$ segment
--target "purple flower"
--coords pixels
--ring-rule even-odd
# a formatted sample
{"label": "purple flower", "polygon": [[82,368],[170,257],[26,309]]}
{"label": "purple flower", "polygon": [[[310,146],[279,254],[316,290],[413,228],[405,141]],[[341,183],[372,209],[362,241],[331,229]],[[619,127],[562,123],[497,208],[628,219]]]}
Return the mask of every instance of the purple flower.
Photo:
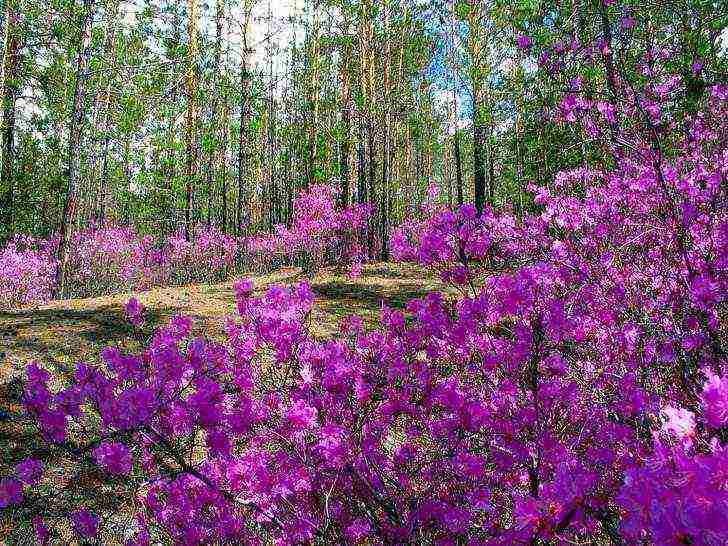
{"label": "purple flower", "polygon": [[627,30],[629,30],[635,27],[637,22],[635,18],[632,16],[626,16],[621,20],[621,25],[622,29]]}
{"label": "purple flower", "polygon": [[50,537],[50,532],[41,516],[37,516],[33,518],[32,522],[34,530],[38,543],[43,546],[48,545]]}
{"label": "purple flower", "polygon": [[316,424],[318,413],[316,408],[309,406],[304,400],[297,400],[290,408],[287,413],[287,416],[292,425],[296,428],[306,429],[312,427]]}
{"label": "purple flower", "polygon": [[532,39],[528,36],[523,34],[519,34],[516,39],[518,47],[525,50],[526,49],[530,48],[532,44]]}
{"label": "purple flower", "polygon": [[87,509],[83,508],[71,514],[71,519],[75,532],[81,537],[88,538],[92,538],[97,535],[98,529],[99,518]]}
{"label": "purple flower", "polygon": [[695,422],[693,413],[682,408],[677,408],[668,406],[663,409],[665,420],[663,426],[663,430],[680,438],[684,438],[693,436],[695,432]]}
{"label": "purple flower", "polygon": [[129,320],[133,325],[137,326],[141,326],[143,323],[143,316],[144,308],[135,297],[132,297],[127,303],[125,308],[126,314]]}
{"label": "purple flower", "polygon": [[36,459],[28,458],[18,464],[15,469],[16,474],[22,482],[28,485],[34,485],[39,482],[43,474],[43,463]]}
{"label": "purple flower", "polygon": [[23,498],[22,485],[20,481],[14,478],[8,478],[0,481],[0,509],[13,505],[19,504],[23,502]]}
{"label": "purple flower", "polygon": [[701,400],[707,423],[712,427],[716,428],[720,428],[728,426],[728,377],[718,377],[716,374],[708,373],[708,380],[704,385],[701,396]]}
{"label": "purple flower", "polygon": [[98,465],[102,467],[111,474],[118,475],[126,475],[131,471],[132,465],[132,456],[130,451],[124,444],[117,442],[104,442],[97,447],[93,452],[94,457]]}
{"label": "purple flower", "polygon": [[240,279],[234,282],[234,287],[235,293],[237,298],[242,298],[247,297],[251,295],[253,290],[253,284],[252,280],[248,279]]}

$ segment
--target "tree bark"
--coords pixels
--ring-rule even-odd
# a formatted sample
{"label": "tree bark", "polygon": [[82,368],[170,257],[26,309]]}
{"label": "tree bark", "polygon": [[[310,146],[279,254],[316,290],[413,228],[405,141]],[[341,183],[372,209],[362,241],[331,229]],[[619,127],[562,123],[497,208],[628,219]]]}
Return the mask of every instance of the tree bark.
{"label": "tree bark", "polygon": [[459,133],[456,127],[454,135],[454,153],[456,173],[456,188],[457,202],[458,206],[463,206],[463,187],[462,164]]}
{"label": "tree bark", "polygon": [[473,95],[473,153],[474,175],[474,204],[479,215],[483,213],[486,197],[486,187],[484,157],[484,128],[482,124],[480,109],[479,91],[474,88]]}
{"label": "tree bark", "polygon": [[391,48],[389,34],[389,0],[383,0],[383,26],[385,45],[384,63],[383,102],[383,133],[382,156],[382,179],[380,203],[380,234],[381,246],[380,259],[385,262],[389,260],[388,220],[389,188],[390,150],[390,123],[389,114],[390,92],[390,76]]}
{"label": "tree bark", "polygon": [[[350,172],[349,166],[351,121],[350,119],[351,97],[349,85],[348,65],[350,64],[350,57],[348,47],[342,51],[342,56],[340,68],[341,96],[341,116],[342,132],[340,144],[339,172],[340,178],[340,205],[345,208],[349,206],[349,196],[350,190],[349,186]],[[348,25],[347,23],[345,32],[348,33]]]}
{"label": "tree bark", "polygon": [[84,95],[86,82],[88,77],[87,70],[90,53],[91,37],[91,27],[95,5],[95,0],[84,0],[82,16],[79,26],[80,30],[80,46],[78,50],[76,72],[76,77],[69,132],[67,177],[68,181],[68,187],[60,229],[60,238],[57,257],[58,261],[56,280],[56,296],[64,296],[67,290],[68,264],[68,248],[72,227],[74,223],[78,203],[80,158],[79,148],[85,115]]}
{"label": "tree bark", "polygon": [[196,133],[197,119],[196,102],[197,66],[197,0],[188,0],[188,58],[187,91],[186,140],[186,166],[185,235],[185,240],[190,241],[192,234],[192,212],[193,188],[196,182],[197,172],[197,156]]}
{"label": "tree bark", "polygon": [[13,223],[13,211],[15,195],[13,172],[14,158],[15,119],[16,107],[19,86],[17,80],[19,76],[20,44],[17,28],[19,16],[14,0],[7,0],[3,33],[3,45],[2,74],[0,78],[0,89],[2,89],[2,145],[0,149],[0,187],[5,189],[4,202],[4,207],[7,211],[7,222],[10,227]]}
{"label": "tree bark", "polygon": [[308,131],[308,172],[305,182],[305,188],[314,183],[317,169],[318,153],[318,123],[319,89],[318,81],[319,75],[319,21],[318,17],[319,13],[319,0],[314,0],[312,13],[313,17],[312,25],[313,29],[313,34],[311,50],[309,61],[312,72],[309,89],[310,89],[309,95],[310,107]]}
{"label": "tree bark", "polygon": [[243,49],[240,72],[240,98],[239,103],[240,109],[239,124],[237,185],[238,189],[236,223],[236,235],[241,236],[243,231],[243,205],[245,197],[245,179],[249,168],[248,153],[249,143],[248,126],[250,115],[249,110],[250,106],[249,102],[251,81],[250,74],[248,70],[248,56],[251,52],[248,44],[250,21],[250,2],[246,0],[244,8],[244,18],[242,31],[243,37]]}

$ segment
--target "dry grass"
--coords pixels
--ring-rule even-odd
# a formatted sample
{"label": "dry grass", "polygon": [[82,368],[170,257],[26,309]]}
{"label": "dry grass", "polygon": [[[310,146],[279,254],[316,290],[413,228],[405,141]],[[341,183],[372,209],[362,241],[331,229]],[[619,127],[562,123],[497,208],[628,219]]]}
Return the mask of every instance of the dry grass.
{"label": "dry grass", "polygon": [[[147,316],[152,325],[162,325],[177,313],[194,317],[196,332],[212,338],[224,339],[224,317],[236,314],[232,280],[221,284],[159,288],[136,294],[126,293],[94,298],[53,301],[44,305],[0,312],[0,385],[14,379],[28,362],[37,360],[73,366],[78,361],[96,361],[101,350],[108,345],[134,348],[130,337],[131,329],[124,317],[124,306],[131,296],[136,296],[147,309]],[[410,265],[381,263],[365,267],[362,276],[356,279],[332,270],[324,270],[311,281],[317,300],[312,319],[313,335],[327,337],[336,333],[340,320],[351,314],[359,314],[368,326],[376,325],[383,300],[389,306],[402,308],[410,298],[422,296],[430,290],[440,288],[437,280],[418,268]],[[261,291],[273,284],[291,284],[304,278],[300,270],[291,268],[253,278],[256,289]],[[0,391],[0,409],[3,401]]]}
{"label": "dry grass", "polygon": [[[130,296],[136,296],[147,309],[147,317],[153,326],[165,324],[173,315],[182,314],[194,317],[196,333],[224,341],[224,318],[236,314],[233,284],[231,280],[220,284],[159,288],[136,294],[126,293],[94,298],[51,301],[44,305],[0,312],[0,459],[0,473],[8,473],[22,454],[32,448],[33,431],[25,430],[20,422],[4,420],[3,414],[12,414],[19,411],[17,381],[25,365],[36,359],[60,376],[63,370],[72,370],[78,361],[97,362],[102,348],[113,344],[132,351],[139,348],[133,337],[133,330],[124,317],[124,307]],[[422,296],[431,290],[440,288],[438,281],[417,267],[398,264],[373,264],[364,268],[361,278],[351,279],[348,274],[326,269],[310,281],[317,300],[311,318],[312,333],[319,338],[331,337],[338,330],[340,321],[351,314],[360,315],[368,327],[376,327],[382,303],[402,309],[410,299]],[[273,284],[290,284],[305,279],[300,270],[291,268],[264,275],[252,277],[256,291],[261,292]],[[0,518],[0,545],[12,533],[17,523],[11,518]],[[68,468],[68,476],[74,476],[74,469]]]}

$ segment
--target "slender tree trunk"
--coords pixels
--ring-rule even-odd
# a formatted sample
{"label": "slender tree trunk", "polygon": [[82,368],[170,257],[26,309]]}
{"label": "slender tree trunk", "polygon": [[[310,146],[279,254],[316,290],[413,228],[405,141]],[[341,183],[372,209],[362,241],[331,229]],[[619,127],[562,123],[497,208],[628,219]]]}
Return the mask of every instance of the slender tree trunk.
{"label": "slender tree trunk", "polygon": [[[370,205],[374,208],[377,207],[375,186],[376,168],[376,154],[373,121],[372,119],[373,115],[370,111],[367,130],[368,134],[368,196]],[[376,228],[376,214],[373,214],[370,223],[368,243],[369,254],[372,255],[374,248],[374,236]]]}
{"label": "slender tree trunk", "polygon": [[390,93],[390,81],[391,47],[389,33],[389,0],[384,0],[383,7],[383,26],[385,45],[384,61],[383,110],[382,175],[382,180],[380,204],[381,214],[380,232],[381,246],[380,259],[385,262],[389,260],[389,238],[388,234],[389,194],[390,146],[390,120],[389,115]]}
{"label": "slender tree trunk", "polygon": [[236,233],[239,237],[243,231],[243,207],[245,196],[245,180],[249,167],[249,119],[251,76],[248,70],[248,56],[251,52],[248,43],[250,23],[250,3],[246,0],[244,8],[243,37],[243,49],[240,72],[240,115],[239,119],[240,125],[238,147],[238,164],[237,183],[238,189],[236,222],[237,228]]}
{"label": "slender tree trunk", "polygon": [[454,135],[454,152],[456,175],[456,193],[458,206],[463,206],[463,183],[462,166],[459,131],[456,129]]}
{"label": "slender tree trunk", "polygon": [[487,98],[487,106],[489,114],[487,150],[488,172],[486,190],[486,198],[487,202],[493,205],[495,204],[495,161],[494,138],[495,134],[493,108],[493,104],[491,95],[491,91],[489,88]]}
{"label": "slender tree trunk", "polygon": [[[178,157],[176,145],[177,141],[177,115],[179,91],[179,86],[176,80],[176,73],[173,72],[170,102],[171,109],[168,121],[168,145],[165,159],[164,178],[163,187],[165,191],[166,211],[165,232],[171,233],[177,230],[179,217],[178,200],[173,183],[177,177],[177,163]],[[178,58],[179,45],[181,40],[180,29],[182,24],[179,9],[182,0],[178,0],[178,4],[175,6],[173,20],[173,34],[171,48],[173,52],[169,60],[176,65]]]}
{"label": "slender tree trunk", "polygon": [[97,91],[92,103],[91,112],[87,134],[88,164],[85,183],[85,188],[81,190],[82,196],[82,212],[77,215],[78,219],[78,227],[86,224],[95,219],[96,213],[96,209],[95,200],[98,194],[98,189],[99,179],[97,170],[99,165],[100,145],[97,129],[101,118],[103,96],[101,91]]}
{"label": "slender tree trunk", "polygon": [[80,46],[78,50],[75,85],[69,133],[67,174],[68,182],[68,187],[60,229],[60,239],[58,249],[58,263],[56,281],[56,290],[57,296],[65,295],[67,288],[68,247],[71,233],[71,228],[74,223],[78,201],[80,158],[80,143],[83,126],[85,119],[85,106],[84,101],[85,87],[88,76],[87,70],[90,53],[91,37],[91,28],[95,4],[95,0],[84,0],[82,16],[79,26],[80,30]]}
{"label": "slender tree trunk", "polygon": [[0,88],[2,92],[2,146],[0,146],[0,188],[4,188],[5,192],[3,202],[7,213],[7,222],[10,227],[13,223],[13,212],[15,196],[13,169],[15,160],[14,151],[16,102],[18,97],[20,54],[20,44],[17,31],[18,17],[18,12],[15,6],[15,0],[6,0],[4,19],[2,73],[0,77]]}
{"label": "slender tree trunk", "polygon": [[357,189],[357,198],[359,203],[363,204],[367,202],[366,187],[366,176],[365,153],[364,125],[362,119],[361,111],[358,123],[357,161],[357,178],[358,182]]}
{"label": "slender tree trunk", "polygon": [[348,207],[350,190],[349,186],[350,174],[349,164],[350,148],[350,138],[351,124],[350,117],[351,99],[349,85],[348,65],[350,61],[347,47],[342,54],[340,70],[341,94],[342,105],[341,106],[341,113],[342,133],[340,145],[339,173],[340,175],[340,202],[342,207]]}
{"label": "slender tree trunk", "polygon": [[481,106],[479,98],[479,92],[474,89],[473,96],[473,153],[474,175],[474,204],[479,215],[483,213],[486,197],[486,187],[484,157],[484,145],[485,135],[480,112]]}
{"label": "slender tree trunk", "polygon": [[319,81],[319,10],[319,0],[314,0],[312,12],[313,19],[312,24],[312,31],[313,35],[309,61],[312,71],[309,89],[310,108],[308,130],[308,172],[305,182],[305,188],[314,183],[318,165],[318,135]]}
{"label": "slender tree trunk", "polygon": [[196,133],[197,122],[196,101],[197,67],[197,0],[188,0],[188,58],[187,91],[186,142],[186,174],[185,229],[185,240],[190,241],[192,234],[192,224],[193,188],[196,182],[197,174],[197,156]]}
{"label": "slender tree trunk", "polygon": [[[118,0],[110,0],[106,7],[107,12],[106,23],[106,33],[104,45],[104,57],[109,60],[111,71],[106,80],[106,85],[101,98],[103,111],[101,123],[102,140],[101,151],[101,172],[96,183],[96,192],[94,196],[89,195],[89,199],[94,199],[92,217],[100,224],[104,224],[106,217],[106,204],[108,192],[108,187],[110,183],[108,174],[109,160],[109,146],[111,138],[111,110],[112,84],[115,80],[116,72],[116,32],[119,4]],[[94,167],[91,171],[94,178],[96,165],[98,157],[94,158]],[[98,155],[95,140],[94,156]]]}
{"label": "slender tree trunk", "polygon": [[227,233],[228,221],[227,214],[228,216],[228,179],[227,164],[229,137],[230,130],[229,123],[229,106],[227,92],[223,96],[223,112],[222,121],[223,131],[222,136],[221,167],[220,173],[221,181],[221,200],[220,223],[220,229],[223,233]]}

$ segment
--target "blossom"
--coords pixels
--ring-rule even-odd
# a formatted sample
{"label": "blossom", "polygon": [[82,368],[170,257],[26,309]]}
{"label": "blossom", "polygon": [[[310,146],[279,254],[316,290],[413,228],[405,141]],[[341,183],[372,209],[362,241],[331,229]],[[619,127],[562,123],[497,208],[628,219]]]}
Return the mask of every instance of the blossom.
{"label": "blossom", "polygon": [[103,442],[97,448],[92,451],[97,464],[107,470],[110,474],[121,475],[127,474],[131,471],[132,465],[132,456],[128,447],[121,443],[117,442]]}
{"label": "blossom", "polygon": [[97,534],[99,521],[99,517],[85,508],[83,508],[71,514],[71,519],[75,531],[80,537],[89,538],[94,538]]}
{"label": "blossom", "polygon": [[663,409],[663,414],[665,417],[665,421],[663,425],[663,430],[680,438],[693,436],[695,432],[695,421],[693,413],[682,408],[677,408],[668,406]]}
{"label": "blossom", "polygon": [[7,478],[0,481],[0,509],[13,505],[19,504],[23,502],[22,484],[19,480],[12,478]]}
{"label": "blossom", "polygon": [[125,311],[128,318],[132,324],[136,326],[140,326],[143,322],[143,316],[144,308],[135,297],[130,298],[125,307]]}
{"label": "blossom", "polygon": [[728,377],[720,377],[712,373],[708,373],[708,379],[704,385],[701,395],[701,401],[707,423],[712,427],[717,428],[728,426]]}
{"label": "blossom", "polygon": [[39,482],[43,474],[43,463],[36,459],[29,458],[22,461],[16,466],[15,471],[18,478],[24,483],[30,485],[34,485]]}
{"label": "blossom", "polygon": [[519,48],[524,49],[528,49],[531,47],[532,43],[532,39],[528,36],[523,34],[519,34],[516,39],[517,44]]}
{"label": "blossom", "polygon": [[32,521],[33,526],[36,538],[39,544],[43,546],[48,545],[50,537],[50,532],[41,516],[35,516]]}
{"label": "blossom", "polygon": [[290,408],[287,413],[287,417],[291,423],[296,428],[300,428],[304,429],[312,427],[316,424],[318,412],[317,412],[316,408],[309,406],[304,400],[297,400]]}

